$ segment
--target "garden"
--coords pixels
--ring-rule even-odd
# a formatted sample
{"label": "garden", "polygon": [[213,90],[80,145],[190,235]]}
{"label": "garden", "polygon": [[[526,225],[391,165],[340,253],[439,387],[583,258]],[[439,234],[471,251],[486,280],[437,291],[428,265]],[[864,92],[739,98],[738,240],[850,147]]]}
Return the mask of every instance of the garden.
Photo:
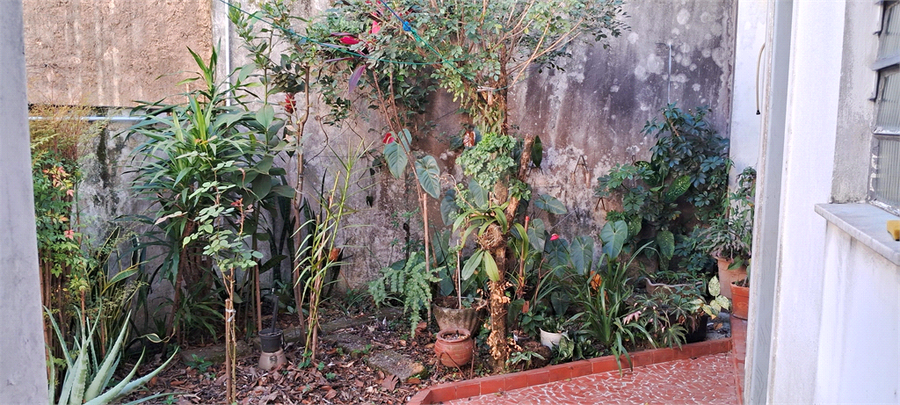
{"label": "garden", "polygon": [[[730,183],[729,142],[710,126],[708,107],[664,104],[642,130],[652,142],[647,158],[618,163],[590,183],[594,198],[606,215],[596,234],[573,234],[560,222],[570,210],[559,196],[536,192],[528,181],[546,158],[540,135],[522,133],[510,120],[510,90],[537,71],[558,69],[576,41],[608,42],[629,29],[620,0],[450,2],[443,0],[343,0],[310,19],[298,16],[286,0],[266,0],[251,11],[234,2],[228,16],[250,62],[222,74],[219,50],[205,56],[190,50],[198,73],[179,84],[189,90],[171,99],[142,103],[130,111],[134,124],[115,135],[132,146],[125,171],[130,177],[129,199],[142,200],[146,209],[109,219],[90,218],[80,210],[81,164],[95,153],[84,146],[109,124],[78,119],[91,113],[87,107],[32,106],[31,130],[34,186],[51,403],[403,403],[429,385],[612,355],[621,371],[630,368],[632,352],[702,341],[722,327],[739,295],[733,286],[748,276],[756,172],[747,167]],[[398,254],[362,287],[347,288],[339,283],[358,258],[387,247]],[[348,232],[383,232],[365,219],[377,208],[389,211],[404,236],[386,246],[360,246]],[[441,94],[452,98],[460,124],[453,134],[437,136],[425,107]],[[309,127],[339,127],[350,122],[364,123],[369,132],[344,139],[310,137]],[[410,192],[409,205],[388,206],[373,189],[381,186]],[[325,155],[329,165],[312,168],[308,160]]]}

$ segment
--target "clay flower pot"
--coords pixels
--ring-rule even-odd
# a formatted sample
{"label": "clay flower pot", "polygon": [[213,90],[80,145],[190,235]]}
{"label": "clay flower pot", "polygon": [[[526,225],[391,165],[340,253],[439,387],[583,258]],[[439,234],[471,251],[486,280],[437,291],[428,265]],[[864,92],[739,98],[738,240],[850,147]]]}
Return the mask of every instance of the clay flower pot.
{"label": "clay flower pot", "polygon": [[449,367],[459,367],[469,363],[473,358],[474,342],[469,331],[465,329],[446,329],[440,331],[436,336],[436,342],[434,348],[436,354],[443,365]]}
{"label": "clay flower pot", "polygon": [[744,287],[733,284],[731,285],[732,299],[732,316],[737,318],[746,320],[748,316],[749,298],[749,287]]}
{"label": "clay flower pot", "polygon": [[480,298],[473,303],[472,307],[466,308],[456,308],[456,299],[452,297],[444,297],[435,301],[432,306],[432,311],[439,330],[456,329],[465,329],[471,332],[477,331],[481,318],[482,312],[478,308],[482,307]]}
{"label": "clay flower pot", "polygon": [[732,283],[746,279],[747,275],[746,266],[741,266],[735,269],[729,269],[734,260],[718,257],[716,257],[718,266],[718,276],[721,287],[721,295],[731,299],[732,297]]}

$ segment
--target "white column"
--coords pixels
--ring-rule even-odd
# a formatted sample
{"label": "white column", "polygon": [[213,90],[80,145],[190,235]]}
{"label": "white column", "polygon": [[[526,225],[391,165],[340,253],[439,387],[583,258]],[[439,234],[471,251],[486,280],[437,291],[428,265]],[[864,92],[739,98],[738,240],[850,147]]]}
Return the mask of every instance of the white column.
{"label": "white column", "polygon": [[47,378],[45,362],[45,346],[42,328],[42,315],[31,174],[29,136],[27,120],[26,77],[25,73],[22,0],[2,0],[0,4],[0,72],[4,73],[0,85],[0,321],[3,325],[0,329],[0,404],[34,404],[47,403]]}
{"label": "white column", "polygon": [[846,1],[798,1],[793,4],[793,17],[785,131],[781,191],[781,219],[778,230],[778,261],[775,268],[759,269],[757,271],[775,271],[775,281],[768,395],[768,403],[814,403],[824,281],[826,221],[814,211],[815,204],[829,202],[831,197],[841,84]]}

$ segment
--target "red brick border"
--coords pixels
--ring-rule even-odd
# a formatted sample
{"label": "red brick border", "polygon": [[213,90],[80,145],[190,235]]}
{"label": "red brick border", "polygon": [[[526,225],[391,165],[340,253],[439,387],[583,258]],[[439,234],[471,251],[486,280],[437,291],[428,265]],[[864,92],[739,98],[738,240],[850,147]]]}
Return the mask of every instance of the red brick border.
{"label": "red brick border", "polygon": [[[419,392],[410,399],[407,405],[420,405],[441,403],[452,400],[506,391],[598,373],[618,370],[618,366],[613,355],[555,365],[537,369],[514,373],[484,377],[470,380],[447,383],[427,388]],[[683,345],[681,349],[675,348],[665,348],[642,351],[630,354],[633,366],[637,367],[676,360],[681,360],[731,351],[733,347],[732,338],[715,340]],[[622,358],[623,367],[627,362],[626,358]]]}

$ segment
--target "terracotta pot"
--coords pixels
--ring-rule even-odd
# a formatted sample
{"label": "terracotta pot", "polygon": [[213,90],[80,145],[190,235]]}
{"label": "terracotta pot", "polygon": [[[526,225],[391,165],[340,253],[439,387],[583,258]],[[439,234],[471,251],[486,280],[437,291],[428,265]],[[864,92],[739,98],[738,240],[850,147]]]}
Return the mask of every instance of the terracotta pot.
{"label": "terracotta pot", "polygon": [[436,335],[436,340],[434,348],[436,354],[443,365],[449,367],[459,367],[469,363],[473,358],[474,342],[469,331],[464,329],[448,329],[442,330]]}
{"label": "terracotta pot", "polygon": [[732,292],[731,287],[733,282],[745,280],[747,276],[746,266],[741,266],[733,270],[728,268],[730,267],[734,260],[717,257],[718,271],[718,277],[721,287],[720,294],[730,299],[732,298]]}
{"label": "terracotta pot", "polygon": [[737,318],[746,320],[748,316],[749,302],[749,287],[744,287],[736,285],[731,285],[732,299],[732,316]]}
{"label": "terracotta pot", "polygon": [[[446,300],[443,304],[437,300],[432,306],[432,310],[439,330],[464,329],[473,332],[477,332],[481,318],[481,312],[472,307],[479,307],[481,299],[477,299],[470,308],[464,308],[460,309],[454,308],[456,304],[456,298],[447,296],[453,300]],[[454,303],[452,308],[449,303]]]}

